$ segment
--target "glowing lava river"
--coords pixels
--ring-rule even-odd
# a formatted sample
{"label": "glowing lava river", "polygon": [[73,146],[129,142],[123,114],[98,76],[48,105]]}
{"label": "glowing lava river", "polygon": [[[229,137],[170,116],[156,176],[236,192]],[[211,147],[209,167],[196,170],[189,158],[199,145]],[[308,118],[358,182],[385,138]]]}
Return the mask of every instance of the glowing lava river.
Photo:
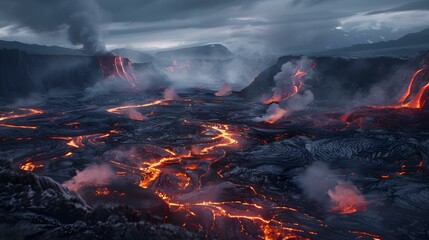
{"label": "glowing lava river", "polygon": [[[138,236],[139,230],[169,232],[163,237],[174,239],[420,239],[428,235],[429,188],[428,181],[429,135],[428,112],[419,109],[403,108],[375,109],[371,116],[355,121],[357,113],[311,111],[297,113],[275,124],[261,123],[253,119],[265,113],[265,104],[252,103],[234,96],[216,97],[212,91],[190,89],[180,92],[180,97],[174,100],[164,100],[159,93],[118,93],[87,100],[81,96],[50,97],[40,104],[15,108],[7,106],[0,108],[1,180],[10,182],[2,187],[2,213],[8,213],[7,224],[34,224],[34,235],[59,237],[66,233],[77,238],[100,235],[102,239],[114,238],[111,228],[120,231],[125,236]],[[299,90],[299,75],[297,79],[295,92]],[[391,130],[400,125],[400,131]]]}

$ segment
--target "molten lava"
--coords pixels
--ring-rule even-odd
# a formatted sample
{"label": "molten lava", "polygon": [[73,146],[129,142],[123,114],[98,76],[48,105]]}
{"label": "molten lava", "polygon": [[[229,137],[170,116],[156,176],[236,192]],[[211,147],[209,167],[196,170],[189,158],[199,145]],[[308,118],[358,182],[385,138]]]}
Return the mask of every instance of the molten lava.
{"label": "molten lava", "polygon": [[155,101],[144,104],[132,105],[128,105],[117,107],[107,109],[107,112],[111,113],[120,114],[125,110],[129,109],[142,108],[151,106],[160,104],[164,102],[164,100],[155,100]]}
{"label": "molten lava", "polygon": [[[19,108],[18,111],[13,111],[6,113],[4,113],[0,114],[0,122],[6,121],[7,120],[11,120],[20,118],[29,117],[35,115],[43,114],[45,112],[43,111],[38,109],[30,108]],[[18,128],[27,129],[37,129],[37,127],[35,126],[19,125],[4,123],[0,123],[0,127]]]}
{"label": "molten lava", "polygon": [[[77,136],[72,137],[70,136],[52,136],[50,137],[51,139],[67,141],[66,145],[71,146],[69,147],[77,148],[84,147],[86,142],[87,143],[95,144],[99,143],[99,140],[103,138],[110,136],[110,133],[116,133],[115,129],[110,131],[110,132],[105,134],[101,133],[92,134]],[[73,153],[69,152],[64,156],[69,156]]]}
{"label": "molten lava", "polygon": [[411,92],[414,87],[417,78],[421,75],[423,75],[424,71],[427,70],[427,66],[423,66],[423,67],[415,72],[411,78],[411,79],[406,92],[402,95],[398,101],[398,105],[394,106],[396,107],[409,108],[414,108],[421,109],[425,104],[429,96],[426,91],[429,90],[429,79],[424,79],[428,82],[422,87],[419,90],[412,98],[411,96]]}
{"label": "molten lava", "polygon": [[[403,113],[408,113],[413,114],[414,110],[418,110],[422,109],[425,105],[429,97],[429,79],[426,64],[423,67],[414,72],[409,81],[408,87],[404,94],[402,94],[395,105],[379,106],[373,106],[373,105],[346,113],[339,117],[339,121],[340,120],[346,123],[348,128],[349,123],[355,123],[361,128],[364,122],[366,116],[371,116],[376,115],[383,109],[394,112]],[[376,126],[382,125],[383,119],[378,119]]]}
{"label": "molten lava", "polygon": [[129,60],[120,56],[108,55],[110,56],[99,56],[98,59],[99,63],[104,79],[111,77],[117,78],[128,82],[132,88],[136,88],[137,79],[132,70],[132,62]]}
{"label": "molten lava", "polygon": [[[203,129],[197,134],[199,142],[188,146],[177,148],[162,148],[152,145],[146,145],[143,150],[155,157],[141,157],[131,154],[132,163],[110,160],[122,172],[126,172],[133,175],[138,172],[141,176],[139,186],[143,188],[151,189],[159,195],[169,206],[173,214],[172,221],[192,230],[203,230],[206,234],[217,233],[221,234],[224,223],[238,224],[236,236],[265,239],[306,239],[299,234],[314,234],[301,229],[297,226],[291,226],[276,219],[276,212],[281,211],[297,212],[297,210],[289,207],[265,205],[261,199],[260,203],[233,200],[229,201],[202,200],[197,197],[188,198],[184,196],[195,196],[207,194],[203,182],[207,181],[211,166],[224,157],[228,151],[239,148],[243,139],[243,132],[239,129],[226,124],[210,123],[191,123],[185,120],[183,125],[196,125]],[[252,186],[240,186],[246,189],[250,194],[258,196],[262,199],[266,199],[264,195],[258,194]],[[224,179],[220,171],[210,177],[211,181]],[[111,110],[108,112],[117,113],[121,112],[125,108]]]}
{"label": "molten lava", "polygon": [[20,169],[26,171],[32,171],[36,169],[36,168],[40,168],[44,166],[45,165],[39,162],[33,162],[29,161],[19,166]]}

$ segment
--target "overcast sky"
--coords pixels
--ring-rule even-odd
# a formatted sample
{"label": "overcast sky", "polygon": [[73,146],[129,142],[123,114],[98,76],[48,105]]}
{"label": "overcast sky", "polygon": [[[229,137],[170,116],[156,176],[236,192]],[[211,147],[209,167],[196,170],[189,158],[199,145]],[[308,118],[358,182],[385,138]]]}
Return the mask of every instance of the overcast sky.
{"label": "overcast sky", "polygon": [[[105,43],[109,49],[123,47],[136,48],[144,50],[152,50],[213,43],[222,43],[235,52],[254,52],[282,54],[310,50],[320,50],[345,46],[357,43],[395,39],[407,33],[419,31],[429,27],[429,0],[256,0],[86,0],[84,6],[74,7],[75,0],[0,0],[0,39],[50,45],[73,46],[70,41],[78,44],[80,40],[69,37],[70,15],[76,20],[75,12],[80,12],[82,7],[91,9],[85,19],[90,19],[92,26],[99,31],[101,41]],[[79,22],[81,14],[77,16]]]}

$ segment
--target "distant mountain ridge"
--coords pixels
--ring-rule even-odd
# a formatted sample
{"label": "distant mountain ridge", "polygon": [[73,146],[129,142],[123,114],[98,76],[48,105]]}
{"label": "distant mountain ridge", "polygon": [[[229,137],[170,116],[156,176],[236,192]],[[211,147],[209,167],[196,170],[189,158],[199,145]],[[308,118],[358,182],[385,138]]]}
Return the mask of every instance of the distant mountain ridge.
{"label": "distant mountain ridge", "polygon": [[31,54],[54,55],[84,55],[83,51],[82,51],[78,49],[74,49],[56,46],[49,46],[33,44],[28,44],[20,42],[14,41],[8,41],[0,40],[0,49],[15,49],[19,50],[24,51]]}
{"label": "distant mountain ridge", "polygon": [[319,56],[328,55],[394,55],[416,55],[420,52],[429,49],[429,29],[425,29],[419,32],[407,34],[400,38],[396,40],[383,41],[375,43],[369,44],[358,44],[348,47],[319,52],[314,54]]}
{"label": "distant mountain ridge", "polygon": [[122,56],[127,58],[131,60],[133,62],[140,63],[149,62],[153,62],[155,59],[155,57],[151,55],[144,53],[140,51],[136,50],[122,48],[120,49],[115,49],[110,52],[114,54],[115,55]]}
{"label": "distant mountain ridge", "polygon": [[235,56],[229,49],[224,46],[220,44],[210,44],[210,45],[191,47],[157,52],[155,56],[166,59],[224,59],[231,58]]}
{"label": "distant mountain ridge", "polygon": [[[193,59],[228,59],[236,56],[227,48],[220,44],[212,44],[203,46],[189,47],[156,52],[154,56],[138,50],[123,48],[111,50],[111,53],[128,58],[134,62],[152,62],[159,58],[167,60],[178,59],[184,59],[188,60]],[[0,49],[6,49],[10,50],[14,49],[26,52],[30,54],[49,55],[66,55],[81,56],[85,55],[82,50],[56,46],[49,46],[34,44],[30,44],[14,41],[8,41],[0,40]]]}

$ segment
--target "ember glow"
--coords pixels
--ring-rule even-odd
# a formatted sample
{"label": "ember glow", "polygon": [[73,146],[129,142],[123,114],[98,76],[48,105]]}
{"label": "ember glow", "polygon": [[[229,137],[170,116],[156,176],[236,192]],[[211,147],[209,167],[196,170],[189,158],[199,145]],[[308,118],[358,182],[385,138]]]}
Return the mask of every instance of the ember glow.
{"label": "ember glow", "polygon": [[40,168],[44,166],[45,165],[39,162],[31,162],[29,161],[24,164],[20,165],[19,169],[26,171],[32,171],[36,169],[36,168]]}

